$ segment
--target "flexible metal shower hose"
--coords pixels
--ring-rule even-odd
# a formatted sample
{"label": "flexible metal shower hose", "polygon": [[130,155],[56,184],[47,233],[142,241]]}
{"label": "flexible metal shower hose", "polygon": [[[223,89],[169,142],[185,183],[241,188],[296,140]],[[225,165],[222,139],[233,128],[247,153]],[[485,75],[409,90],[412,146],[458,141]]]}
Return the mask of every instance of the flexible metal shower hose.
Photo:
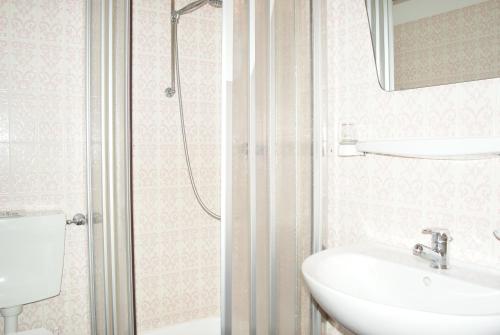
{"label": "flexible metal shower hose", "polygon": [[179,60],[178,42],[178,38],[177,29],[175,29],[174,39],[175,57],[175,63],[177,75],[177,89],[179,109],[183,142],[184,153],[190,181],[193,192],[198,203],[205,212],[211,217],[215,219],[220,221],[221,216],[210,209],[205,203],[199,194],[193,174],[191,165],[186,133],[184,115],[182,98],[181,83]]}

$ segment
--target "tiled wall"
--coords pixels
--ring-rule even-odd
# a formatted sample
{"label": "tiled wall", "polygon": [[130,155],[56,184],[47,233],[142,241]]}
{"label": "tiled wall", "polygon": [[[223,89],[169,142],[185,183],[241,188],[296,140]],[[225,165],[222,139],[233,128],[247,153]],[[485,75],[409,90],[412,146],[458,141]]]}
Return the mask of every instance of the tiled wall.
{"label": "tiled wall", "polygon": [[498,267],[500,263],[500,245],[492,236],[493,228],[500,228],[500,159],[470,161],[441,161],[406,159],[377,156],[354,158],[340,158],[335,155],[338,123],[342,120],[357,123],[359,138],[455,137],[460,136],[500,136],[500,79],[495,79],[388,93],[381,90],[377,81],[368,25],[363,0],[328,1],[328,23],[329,142],[334,151],[329,158],[329,246],[338,246],[365,240],[374,241],[409,249],[417,242],[428,242],[428,237],[420,235],[421,228],[429,226],[442,226],[450,229],[454,238],[450,248],[451,258]]}
{"label": "tiled wall", "polygon": [[[133,148],[134,238],[138,333],[171,324],[209,316],[217,316],[219,309],[219,223],[206,215],[196,202],[189,181],[183,153],[177,98],[166,98],[163,92],[170,82],[170,1],[165,0],[133,1],[133,107]],[[181,17],[179,27],[180,62],[186,126],[193,169],[200,193],[211,209],[219,212],[219,198],[220,180],[219,173],[221,52],[221,10],[207,6],[196,12]],[[187,1],[177,1],[176,8],[186,5]]]}
{"label": "tiled wall", "polygon": [[[4,0],[0,2],[0,210],[19,209],[33,210],[60,209],[70,216],[78,212],[85,212],[85,155],[84,66],[85,44],[84,34],[85,12],[83,0],[59,1],[42,0],[38,1]],[[87,250],[86,228],[71,226],[66,229],[66,244],[61,294],[55,298],[25,306],[19,321],[21,330],[44,327],[60,335],[83,335],[89,333],[88,301]],[[3,331],[3,324],[0,320],[0,335]]]}
{"label": "tiled wall", "polygon": [[478,4],[445,13],[395,26],[394,34],[395,46],[395,81],[397,89],[435,85],[473,80],[480,78],[492,78],[500,76],[500,0],[489,0]]}

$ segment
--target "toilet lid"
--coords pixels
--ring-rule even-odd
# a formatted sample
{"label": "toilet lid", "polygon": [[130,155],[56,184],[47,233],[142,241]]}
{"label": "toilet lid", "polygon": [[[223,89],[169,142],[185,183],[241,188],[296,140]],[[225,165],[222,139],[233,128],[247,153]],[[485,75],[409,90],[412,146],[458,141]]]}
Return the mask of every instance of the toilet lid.
{"label": "toilet lid", "polygon": [[17,332],[16,332],[12,334],[21,335],[53,335],[53,333],[43,328],[36,328],[38,329],[34,329],[25,331]]}

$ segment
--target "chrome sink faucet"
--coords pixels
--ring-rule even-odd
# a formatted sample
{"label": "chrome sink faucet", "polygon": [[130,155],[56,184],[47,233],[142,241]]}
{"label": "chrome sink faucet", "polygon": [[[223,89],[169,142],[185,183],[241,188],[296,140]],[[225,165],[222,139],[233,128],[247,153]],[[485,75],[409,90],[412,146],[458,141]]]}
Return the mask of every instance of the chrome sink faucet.
{"label": "chrome sink faucet", "polygon": [[413,247],[413,255],[418,256],[431,261],[430,266],[437,269],[449,269],[448,256],[448,243],[452,241],[449,230],[440,228],[427,228],[422,231],[423,234],[427,234],[431,235],[431,246],[429,247],[419,243]]}

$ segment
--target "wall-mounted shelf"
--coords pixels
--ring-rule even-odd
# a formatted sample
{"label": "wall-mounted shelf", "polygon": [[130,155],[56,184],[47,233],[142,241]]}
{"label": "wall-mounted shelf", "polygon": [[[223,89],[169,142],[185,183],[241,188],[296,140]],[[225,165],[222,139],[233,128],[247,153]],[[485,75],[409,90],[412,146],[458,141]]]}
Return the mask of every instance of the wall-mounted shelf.
{"label": "wall-mounted shelf", "polygon": [[463,138],[441,139],[402,139],[388,140],[362,141],[351,143],[340,143],[338,154],[344,157],[372,154],[412,158],[431,159],[461,160],[468,159],[480,159],[491,158],[500,156],[500,137],[492,137],[488,138]]}

